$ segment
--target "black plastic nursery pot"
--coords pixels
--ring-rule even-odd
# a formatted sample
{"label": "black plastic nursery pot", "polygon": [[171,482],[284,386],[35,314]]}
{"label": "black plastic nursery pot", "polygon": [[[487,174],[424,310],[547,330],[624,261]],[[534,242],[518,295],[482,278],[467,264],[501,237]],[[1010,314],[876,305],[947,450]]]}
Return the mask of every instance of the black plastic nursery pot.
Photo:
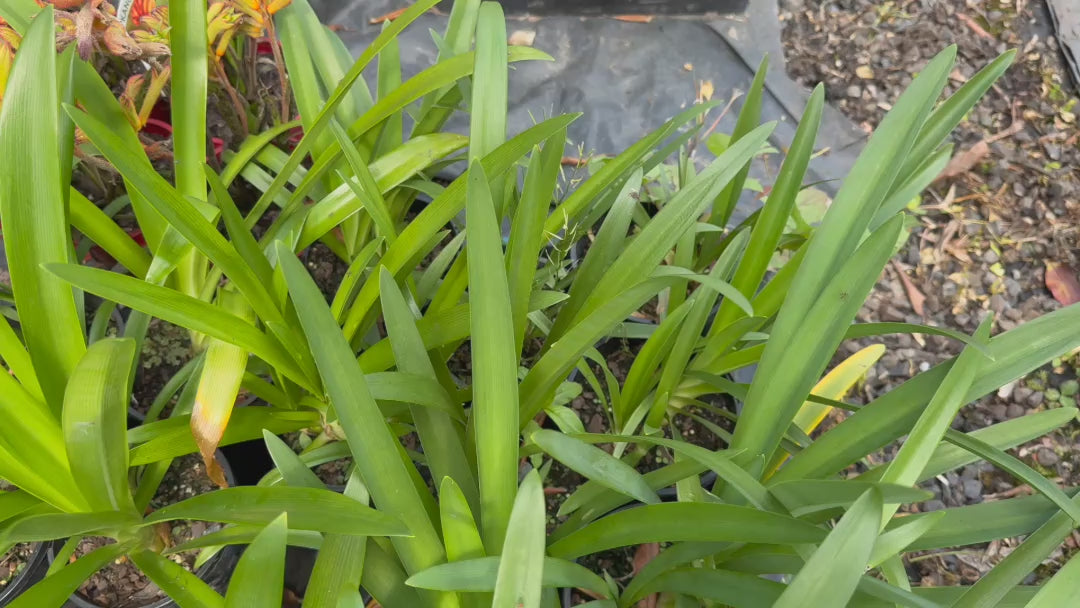
{"label": "black plastic nursery pot", "polygon": [[21,572],[6,585],[0,592],[0,607],[6,606],[27,589],[39,581],[44,577],[49,566],[49,552],[50,548],[47,543],[35,543],[32,554]]}
{"label": "black plastic nursery pot", "polygon": [[[194,572],[198,577],[220,593],[225,592],[242,550],[241,546],[227,545]],[[123,604],[125,608],[179,608],[178,604],[167,596],[140,604],[128,602]],[[102,608],[98,605],[83,597],[76,591],[68,599],[61,608]],[[227,482],[232,486],[237,483],[230,464],[222,452],[218,450],[217,459],[223,470]],[[56,552],[61,547],[60,543],[55,543],[46,547],[43,553],[42,576],[55,558]],[[0,594],[0,606],[3,605],[3,596]],[[24,591],[27,585],[19,591]]]}

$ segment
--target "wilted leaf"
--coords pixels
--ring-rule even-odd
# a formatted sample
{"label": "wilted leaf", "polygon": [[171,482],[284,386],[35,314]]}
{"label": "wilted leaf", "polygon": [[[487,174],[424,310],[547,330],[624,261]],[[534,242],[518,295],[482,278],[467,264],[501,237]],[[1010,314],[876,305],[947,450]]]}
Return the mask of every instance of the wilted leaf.
{"label": "wilted leaf", "polygon": [[969,149],[955,155],[935,181],[956,177],[967,173],[979,163],[990,152],[989,145],[986,140],[981,140]]}
{"label": "wilted leaf", "polygon": [[924,304],[926,297],[914,284],[911,280],[894,260],[893,265],[894,269],[899,277],[914,312],[920,316],[924,316]]}
{"label": "wilted leaf", "polygon": [[659,543],[646,543],[638,546],[635,552],[632,563],[633,565],[633,573],[635,576],[660,553],[660,548]]}
{"label": "wilted leaf", "polygon": [[1065,307],[1080,301],[1080,283],[1078,283],[1076,272],[1067,265],[1055,262],[1046,262],[1045,283],[1055,299]]}
{"label": "wilted leaf", "polygon": [[512,46],[532,46],[536,36],[536,32],[533,30],[515,30],[510,36],[507,43]]}

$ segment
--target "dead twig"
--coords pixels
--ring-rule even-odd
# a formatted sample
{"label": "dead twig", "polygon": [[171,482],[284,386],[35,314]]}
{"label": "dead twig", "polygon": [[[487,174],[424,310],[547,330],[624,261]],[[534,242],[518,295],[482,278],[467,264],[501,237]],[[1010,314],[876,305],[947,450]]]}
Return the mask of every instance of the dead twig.
{"label": "dead twig", "polygon": [[957,18],[962,22],[978,36],[990,40],[996,40],[994,36],[988,32],[971,17],[963,13],[957,13]]}
{"label": "dead twig", "polygon": [[368,23],[371,25],[376,25],[393,20],[401,16],[410,7],[403,7],[380,16],[369,19]]}

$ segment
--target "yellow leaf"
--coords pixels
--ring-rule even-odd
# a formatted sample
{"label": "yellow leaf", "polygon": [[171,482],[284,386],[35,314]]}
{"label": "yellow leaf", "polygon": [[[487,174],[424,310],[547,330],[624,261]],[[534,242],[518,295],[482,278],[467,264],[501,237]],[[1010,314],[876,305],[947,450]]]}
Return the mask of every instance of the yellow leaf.
{"label": "yellow leaf", "polygon": [[[873,344],[858,351],[843,361],[821,379],[812,390],[813,395],[834,400],[842,400],[851,389],[884,354],[885,346],[881,344]],[[794,423],[807,434],[813,433],[833,407],[823,404],[806,401],[795,416]],[[775,472],[787,457],[781,454],[769,469],[769,475]]]}
{"label": "yellow leaf", "polygon": [[869,80],[874,78],[874,72],[869,66],[863,65],[857,67],[855,71],[856,75],[857,76],[862,79]]}
{"label": "yellow leaf", "polygon": [[[246,350],[215,338],[209,338],[202,370],[190,421],[191,431],[205,463],[208,475],[221,487],[227,486],[221,466],[215,461],[215,453],[230,418],[247,364],[249,354]],[[254,313],[241,295],[230,289],[223,289],[218,295],[218,302],[223,308],[253,324],[255,319]]]}

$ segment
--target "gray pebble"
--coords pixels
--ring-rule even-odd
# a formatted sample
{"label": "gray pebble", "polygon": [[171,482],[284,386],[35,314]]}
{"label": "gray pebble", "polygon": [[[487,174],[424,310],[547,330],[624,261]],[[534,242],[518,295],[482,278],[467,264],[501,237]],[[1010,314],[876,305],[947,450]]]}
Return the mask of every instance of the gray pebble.
{"label": "gray pebble", "polygon": [[1037,406],[1042,404],[1045,398],[1044,392],[1040,391],[1036,391],[1029,397],[1027,401],[1028,405],[1033,406]]}
{"label": "gray pebble", "polygon": [[982,256],[984,262],[988,264],[993,264],[999,262],[1000,257],[997,252],[992,249],[988,249]]}
{"label": "gray pebble", "polygon": [[957,294],[958,290],[958,286],[955,282],[951,281],[945,281],[941,288],[941,292],[943,297],[952,298]]}
{"label": "gray pebble", "polygon": [[981,481],[974,479],[970,479],[963,482],[963,492],[965,497],[970,500],[981,500],[983,490]]}
{"label": "gray pebble", "polygon": [[862,94],[862,89],[856,85],[852,85],[846,88],[846,92],[847,96],[853,98],[860,98]]}
{"label": "gray pebble", "polygon": [[1028,398],[1033,393],[1032,389],[1023,386],[1019,386],[1014,389],[1013,394],[1013,398],[1016,403],[1020,403],[1025,402]]}
{"label": "gray pebble", "polygon": [[946,508],[946,505],[940,500],[934,500],[926,501],[923,505],[922,511],[926,512],[942,510]]}
{"label": "gray pebble", "polygon": [[904,313],[892,306],[887,306],[881,313],[882,320],[888,322],[904,322],[906,317]]}
{"label": "gray pebble", "polygon": [[1009,305],[1005,298],[999,294],[995,294],[990,299],[989,306],[996,314],[1000,315]]}
{"label": "gray pebble", "polygon": [[1007,406],[1004,404],[996,404],[989,407],[991,416],[996,420],[1001,421],[1006,419],[1007,415]]}
{"label": "gray pebble", "polygon": [[1024,415],[1025,411],[1024,407],[1017,403],[1013,403],[1008,406],[1006,414],[1007,418],[1011,419],[1018,418]]}
{"label": "gray pebble", "polygon": [[1059,462],[1060,458],[1052,449],[1043,447],[1038,450],[1037,455],[1038,463],[1045,467],[1053,466]]}

